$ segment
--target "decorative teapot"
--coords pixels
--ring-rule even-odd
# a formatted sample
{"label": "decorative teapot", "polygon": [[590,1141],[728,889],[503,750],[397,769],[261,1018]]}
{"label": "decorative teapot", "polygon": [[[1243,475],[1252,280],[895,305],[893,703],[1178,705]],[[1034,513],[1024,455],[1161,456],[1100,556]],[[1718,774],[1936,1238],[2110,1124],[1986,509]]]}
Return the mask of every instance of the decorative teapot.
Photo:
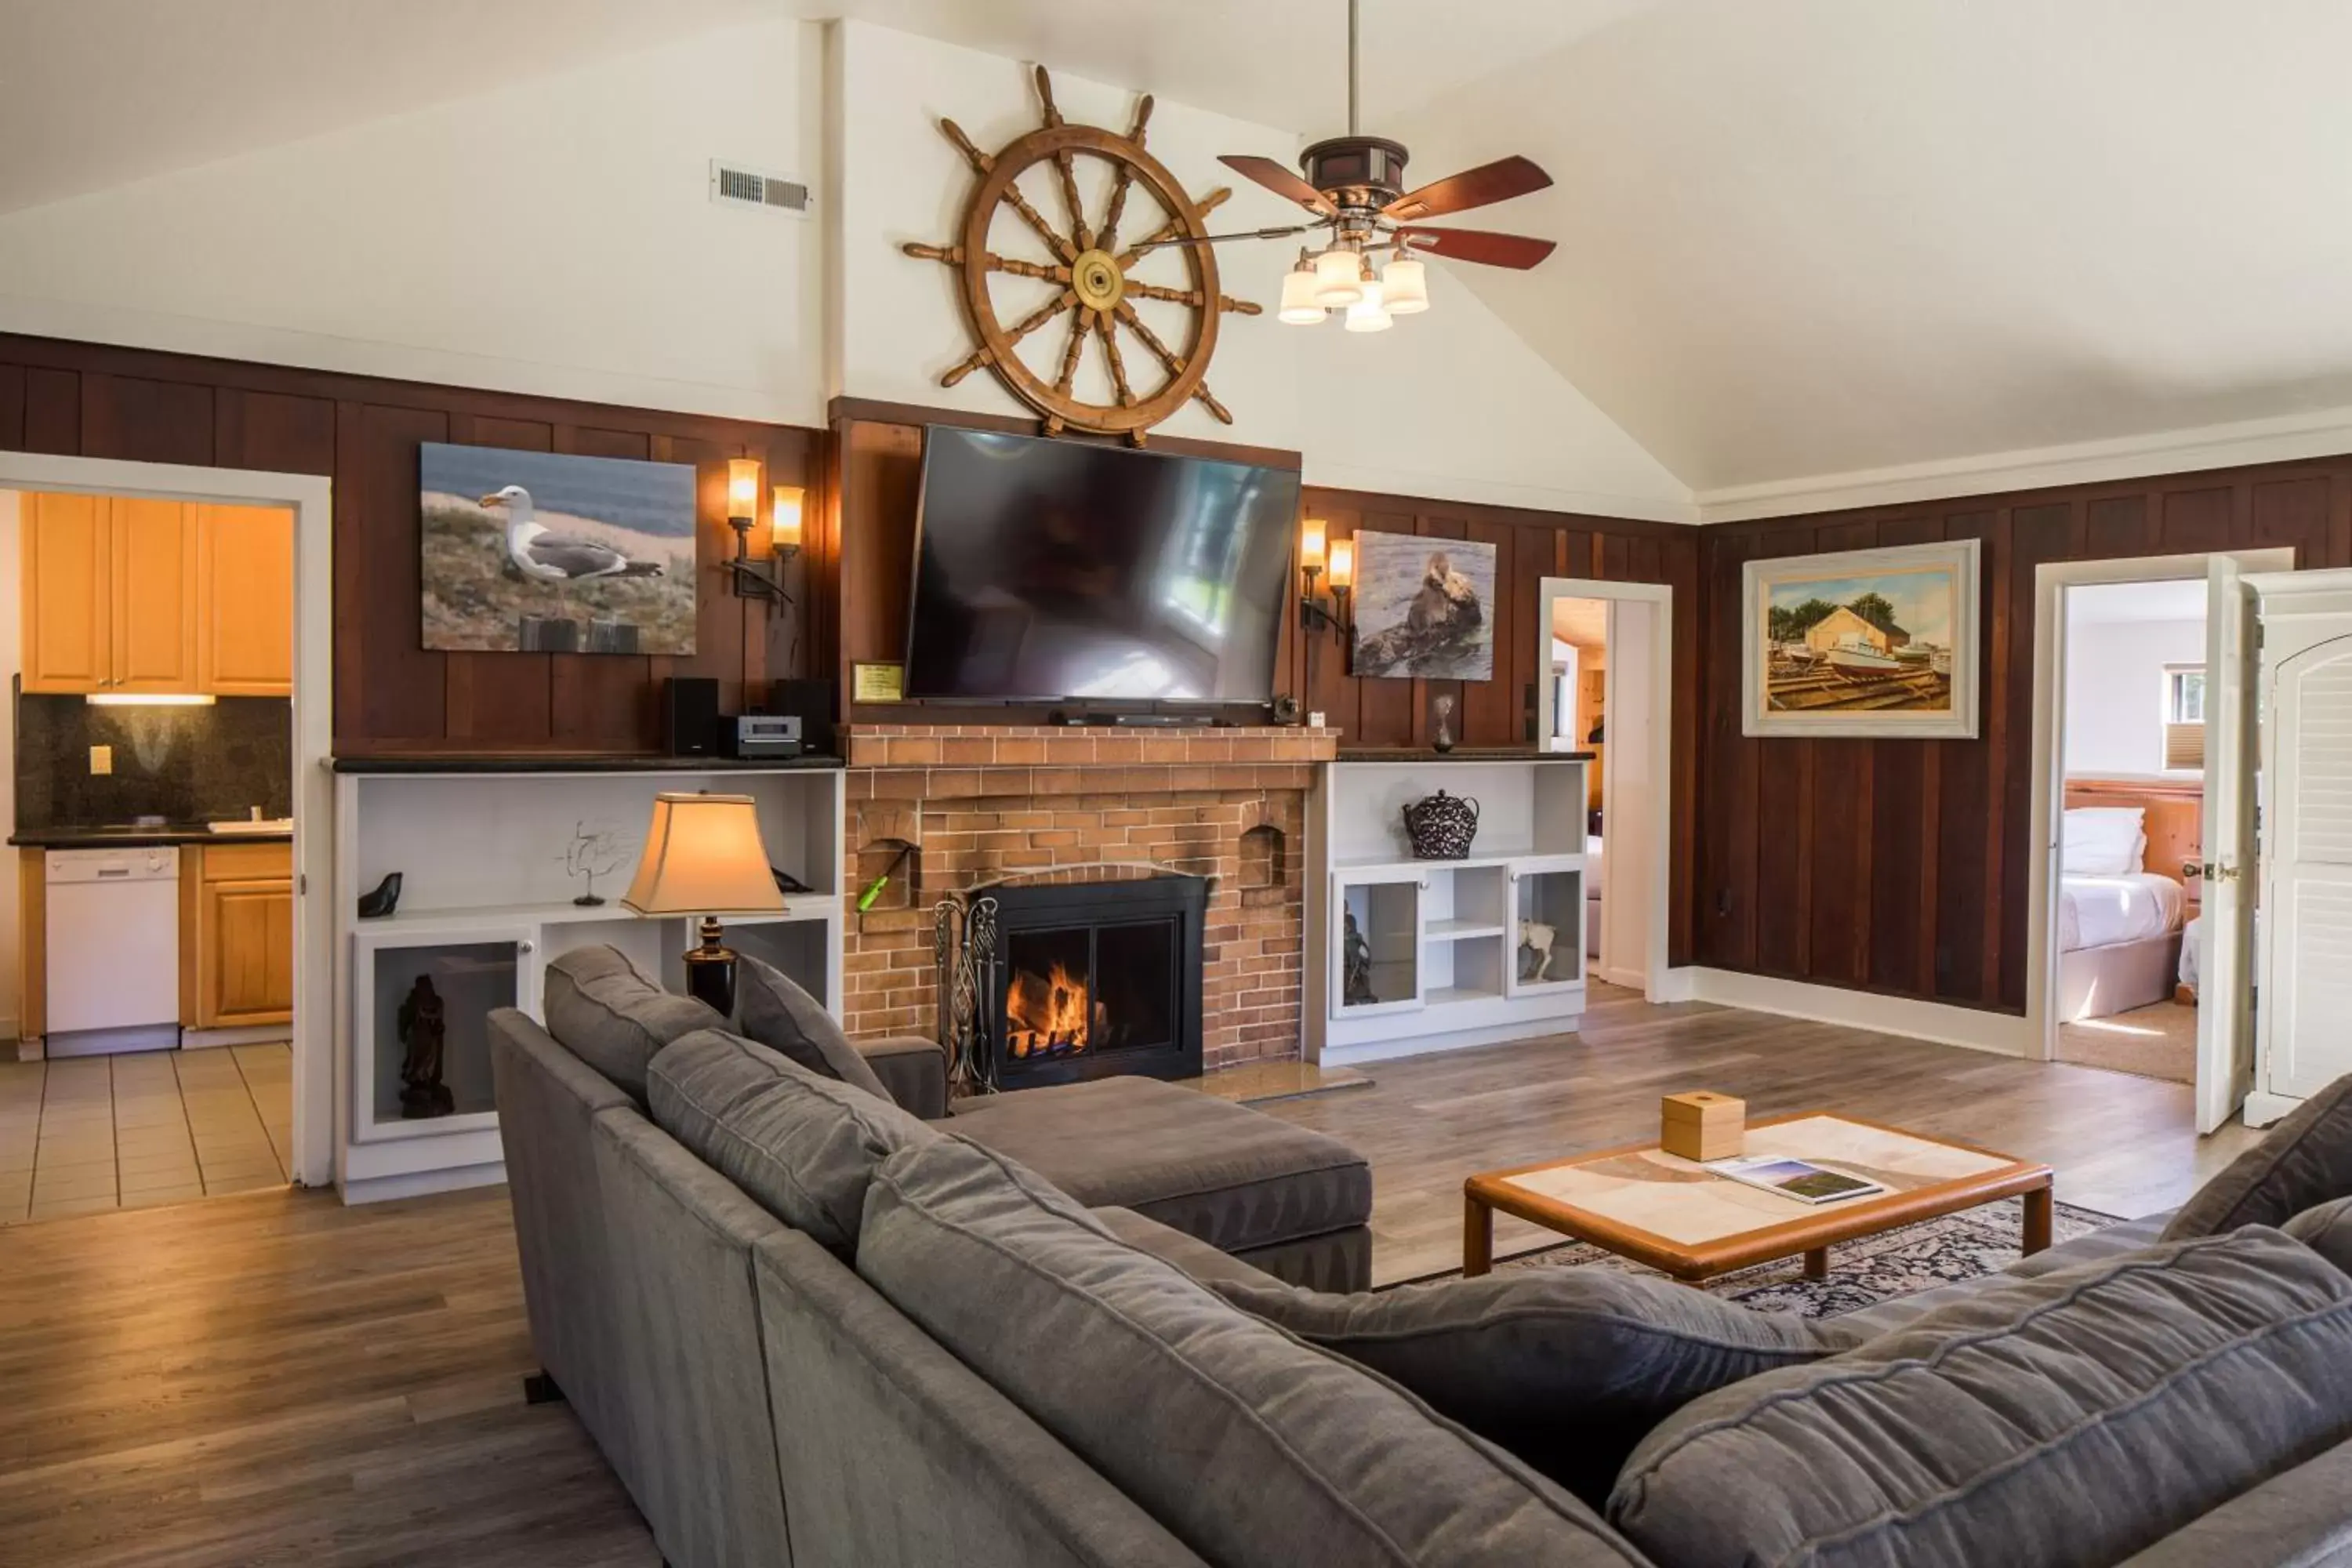
{"label": "decorative teapot", "polygon": [[1402,807],[1402,815],[1413,858],[1427,859],[1459,859],[1467,858],[1479,821],[1479,805],[1474,797],[1450,795],[1441,788],[1433,795]]}

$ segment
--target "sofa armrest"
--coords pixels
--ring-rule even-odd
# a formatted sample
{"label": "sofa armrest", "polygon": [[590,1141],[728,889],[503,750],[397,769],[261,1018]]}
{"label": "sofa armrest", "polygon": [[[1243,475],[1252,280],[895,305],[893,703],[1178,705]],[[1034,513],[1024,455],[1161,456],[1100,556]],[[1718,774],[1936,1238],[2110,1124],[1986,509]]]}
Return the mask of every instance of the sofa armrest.
{"label": "sofa armrest", "polygon": [[856,1040],[853,1044],[900,1109],[922,1121],[937,1121],[948,1115],[947,1066],[945,1051],[936,1041],[912,1037],[891,1037],[883,1038]]}

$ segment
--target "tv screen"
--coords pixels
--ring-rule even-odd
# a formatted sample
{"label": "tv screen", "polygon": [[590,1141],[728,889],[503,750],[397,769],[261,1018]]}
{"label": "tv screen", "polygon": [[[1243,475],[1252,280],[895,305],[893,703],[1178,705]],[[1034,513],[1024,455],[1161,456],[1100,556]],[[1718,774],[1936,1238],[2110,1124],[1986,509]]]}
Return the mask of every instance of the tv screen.
{"label": "tv screen", "polygon": [[1072,442],[932,426],[926,434],[905,687],[908,698],[940,700],[1263,702],[1270,699],[1299,487],[1296,471]]}

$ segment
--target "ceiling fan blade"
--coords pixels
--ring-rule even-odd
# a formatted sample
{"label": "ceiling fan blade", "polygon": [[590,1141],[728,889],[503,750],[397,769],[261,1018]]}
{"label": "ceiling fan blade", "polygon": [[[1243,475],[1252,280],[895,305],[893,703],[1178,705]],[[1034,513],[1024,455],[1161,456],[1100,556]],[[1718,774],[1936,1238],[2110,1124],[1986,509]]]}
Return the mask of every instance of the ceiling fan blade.
{"label": "ceiling fan blade", "polygon": [[1403,195],[1382,209],[1382,216],[1398,220],[1414,221],[1462,211],[1496,203],[1548,187],[1553,183],[1548,174],[1530,160],[1516,155],[1457,174]]}
{"label": "ceiling fan blade", "polygon": [[1399,238],[1411,237],[1413,251],[1425,251],[1444,258],[1524,270],[1538,265],[1557,248],[1556,241],[1487,231],[1406,227],[1395,231]]}
{"label": "ceiling fan blade", "polygon": [[1334,212],[1333,205],[1318,191],[1290,169],[1270,159],[1254,155],[1224,155],[1219,160],[1231,169],[1284,197],[1295,202],[1321,216],[1328,216]]}

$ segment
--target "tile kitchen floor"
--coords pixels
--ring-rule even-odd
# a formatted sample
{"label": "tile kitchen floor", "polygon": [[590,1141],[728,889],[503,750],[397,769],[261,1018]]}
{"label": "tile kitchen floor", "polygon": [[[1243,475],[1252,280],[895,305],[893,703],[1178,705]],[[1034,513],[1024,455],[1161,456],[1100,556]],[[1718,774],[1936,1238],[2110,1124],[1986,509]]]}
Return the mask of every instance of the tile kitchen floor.
{"label": "tile kitchen floor", "polygon": [[99,1211],[168,1204],[287,1184],[290,1137],[290,1046],[270,1044],[0,1064],[0,1225]]}

